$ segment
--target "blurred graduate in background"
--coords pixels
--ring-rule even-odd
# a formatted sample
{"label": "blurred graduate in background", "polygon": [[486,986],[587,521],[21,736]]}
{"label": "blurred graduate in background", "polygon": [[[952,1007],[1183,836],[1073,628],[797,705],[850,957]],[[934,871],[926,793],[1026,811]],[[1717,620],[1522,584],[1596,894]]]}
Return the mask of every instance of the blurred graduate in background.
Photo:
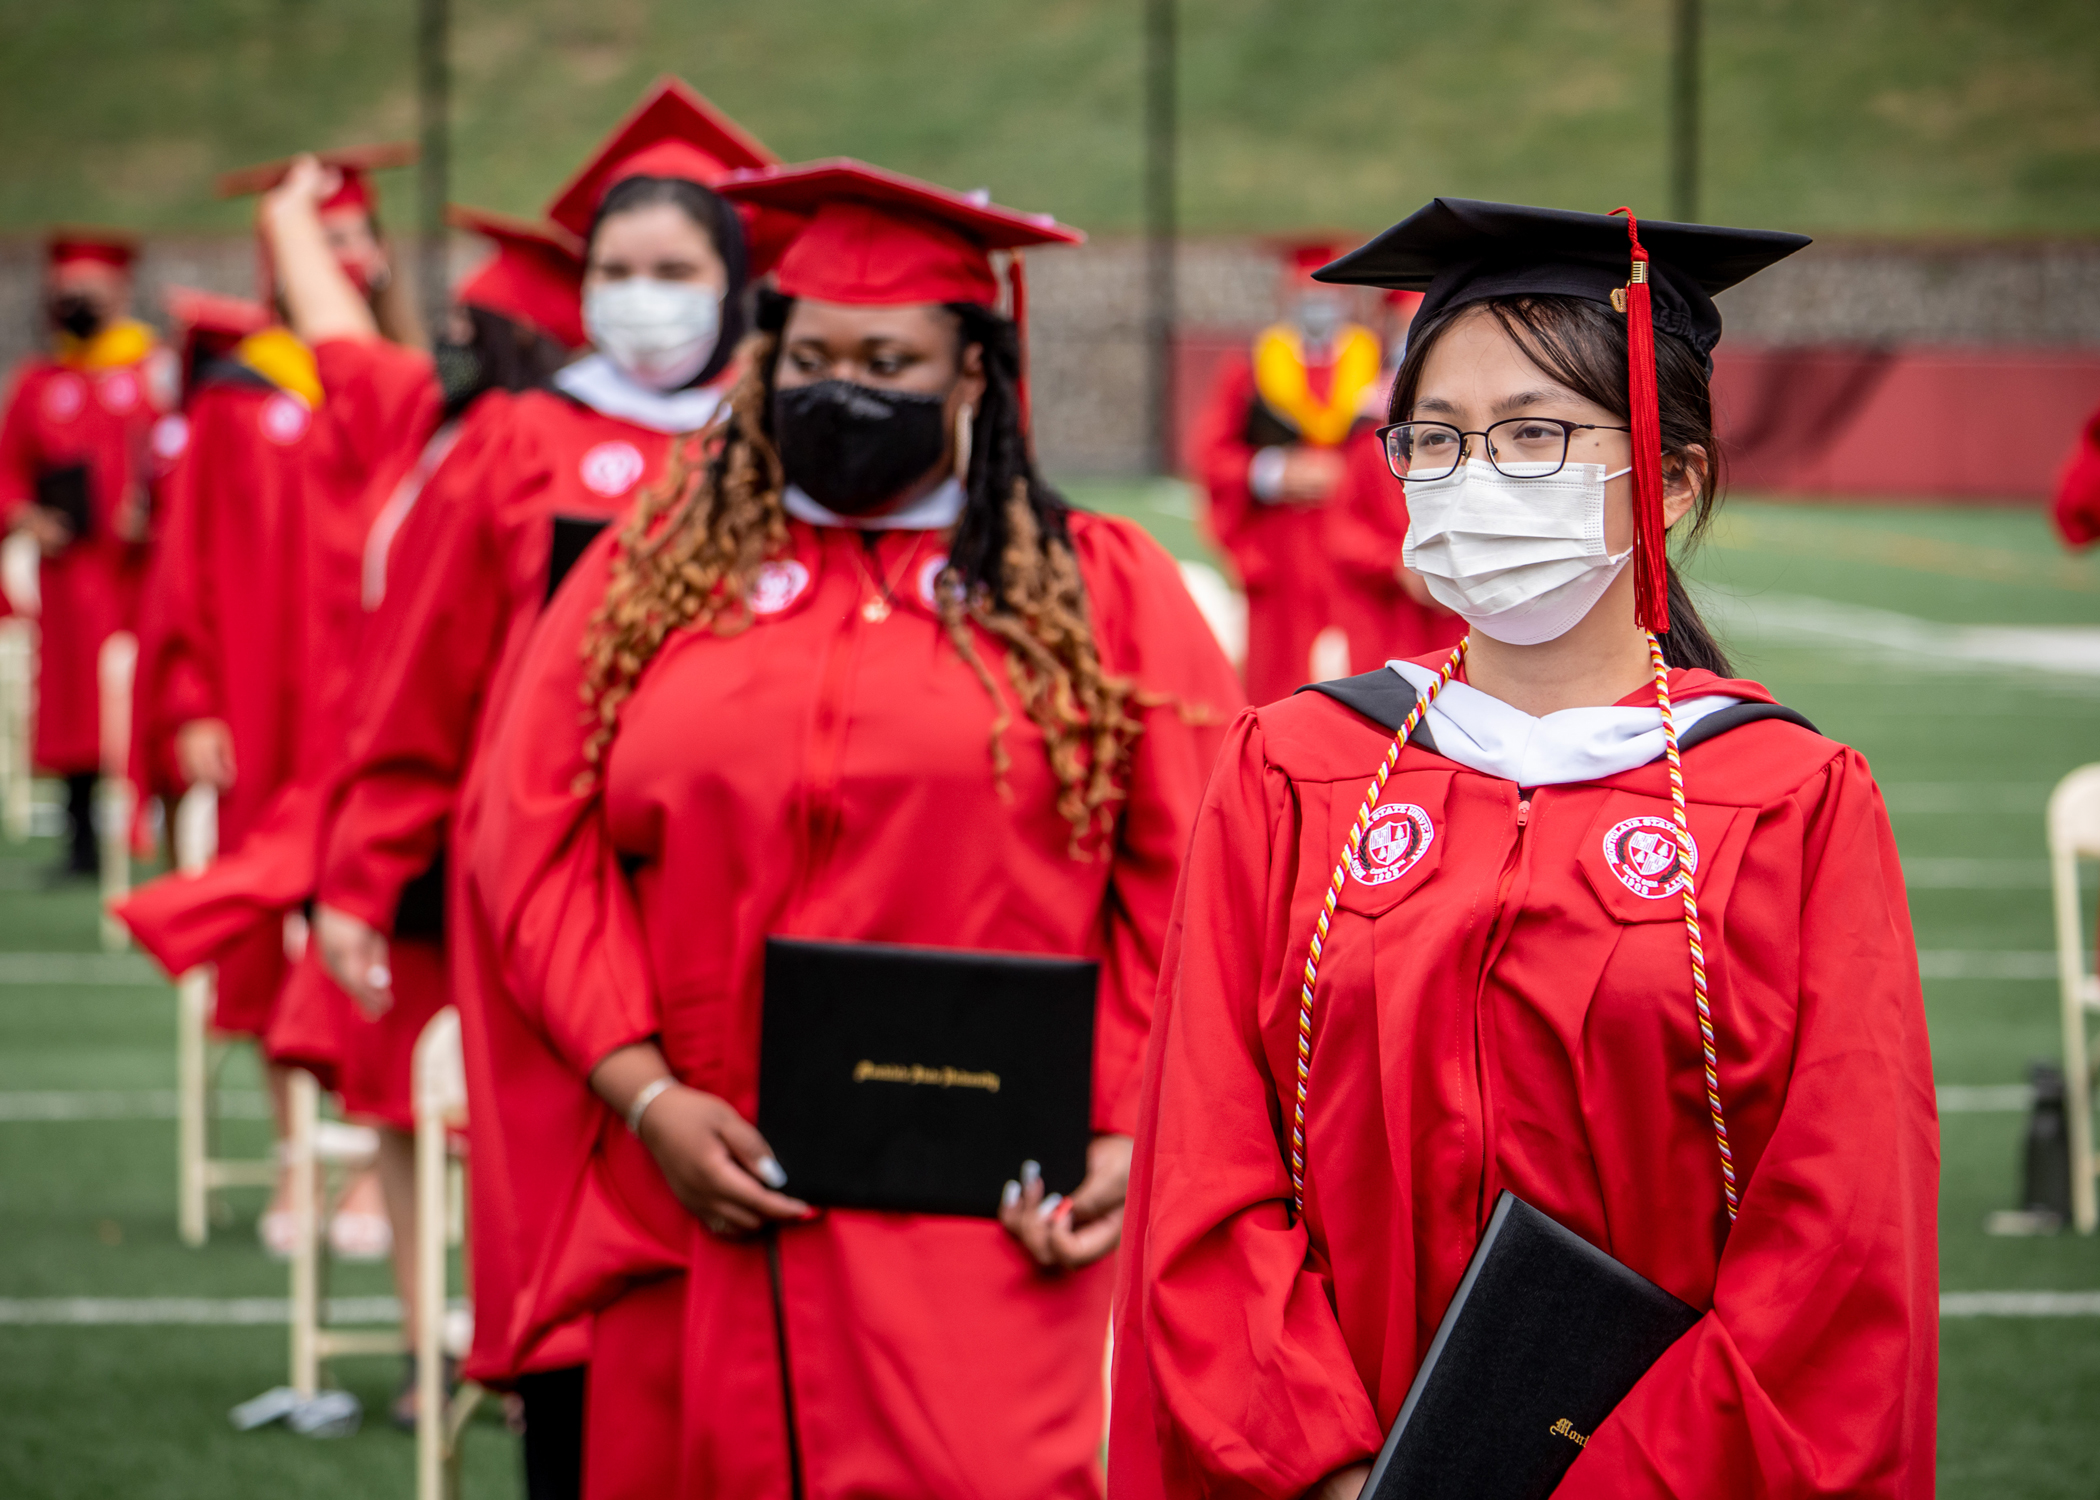
{"label": "blurred graduate in background", "polygon": [[1250,699],[1260,703],[1284,696],[1311,679],[1344,675],[1350,670],[1350,649],[1337,600],[1338,575],[1330,548],[1329,512],[1346,480],[1345,443],[1364,420],[1363,403],[1382,378],[1378,337],[1351,317],[1357,294],[1312,282],[1310,272],[1332,259],[1338,247],[1323,241],[1287,246],[1280,274],[1279,304],[1285,317],[1256,336],[1248,353],[1225,364],[1188,439],[1188,467],[1207,493],[1207,529],[1233,565],[1247,596],[1248,636],[1244,675]]}
{"label": "blurred graduate in background", "polygon": [[48,239],[44,285],[50,352],[29,358],[15,373],[0,423],[0,526],[33,536],[39,556],[39,656],[33,758],[38,769],[65,779],[71,840],[64,872],[92,877],[99,865],[92,791],[104,767],[98,662],[112,634],[131,628],[145,561],[155,473],[150,434],[177,399],[175,359],[146,325],[131,317],[136,242],[128,235],[106,230],[60,229]]}

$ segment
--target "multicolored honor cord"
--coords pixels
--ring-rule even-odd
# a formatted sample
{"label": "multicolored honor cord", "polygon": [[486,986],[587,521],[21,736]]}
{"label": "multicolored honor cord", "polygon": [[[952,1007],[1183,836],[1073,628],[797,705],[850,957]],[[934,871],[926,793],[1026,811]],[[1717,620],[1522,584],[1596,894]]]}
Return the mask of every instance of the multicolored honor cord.
{"label": "multicolored honor cord", "polygon": [[[1450,653],[1436,679],[1424,689],[1393,739],[1365,795],[1330,880],[1310,943],[1302,983],[1297,1032],[1295,1096],[1292,1126],[1290,1165],[1293,1214],[1302,1219],[1305,1199],[1306,1122],[1315,992],[1319,963],[1339,897],[1379,799],[1402,750],[1440,692],[1466,658],[1469,636]],[[1679,744],[1663,653],[1655,632],[1646,632],[1663,730],[1690,960],[1693,995],[1702,1050],[1706,1097],[1719,1153],[1726,1210],[1732,1224],[1739,1211],[1738,1187],[1719,1086],[1717,1050],[1693,873],[1684,852],[1692,847]]]}
{"label": "multicolored honor cord", "polygon": [[1404,746],[1434,701],[1466,657],[1470,636],[1463,638],[1446,659],[1436,680],[1423,690],[1392,741],[1366,793],[1328,886],[1310,943],[1304,972],[1298,1021],[1295,1096],[1291,1151],[1291,1173],[1294,1213],[1301,1218],[1304,1212],[1305,1130],[1314,999],[1319,960],[1337,902],[1381,794]]}

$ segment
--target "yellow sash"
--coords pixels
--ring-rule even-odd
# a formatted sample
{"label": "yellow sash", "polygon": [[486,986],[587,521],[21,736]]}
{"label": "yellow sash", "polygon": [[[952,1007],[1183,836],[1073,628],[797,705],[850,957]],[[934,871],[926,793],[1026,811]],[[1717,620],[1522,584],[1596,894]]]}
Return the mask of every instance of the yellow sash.
{"label": "yellow sash", "polygon": [[236,359],[281,388],[301,398],[311,408],[317,409],[322,403],[323,392],[313,352],[287,329],[275,325],[249,335],[236,346],[234,353]]}
{"label": "yellow sash", "polygon": [[62,332],[57,335],[57,355],[60,363],[75,370],[93,371],[137,364],[150,353],[156,342],[152,329],[140,321],[123,319],[106,326],[84,340]]}
{"label": "yellow sash", "polygon": [[1255,341],[1253,359],[1256,387],[1264,402],[1295,426],[1308,443],[1332,447],[1344,441],[1357,416],[1364,393],[1377,382],[1381,372],[1381,355],[1376,337],[1360,325],[1346,324],[1337,332],[1330,390],[1324,403],[1312,395],[1299,334],[1291,326],[1279,324],[1264,331]]}

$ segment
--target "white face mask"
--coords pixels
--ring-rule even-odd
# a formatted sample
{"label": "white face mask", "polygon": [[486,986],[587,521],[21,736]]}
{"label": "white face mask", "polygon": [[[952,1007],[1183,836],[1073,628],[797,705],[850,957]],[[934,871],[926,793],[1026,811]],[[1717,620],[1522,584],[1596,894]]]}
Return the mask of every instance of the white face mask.
{"label": "white face mask", "polygon": [[1601,464],[1570,464],[1547,478],[1511,479],[1483,460],[1473,460],[1443,479],[1405,482],[1410,520],[1403,552],[1404,565],[1421,575],[1433,597],[1465,618],[1469,626],[1507,645],[1532,645],[1558,638],[1586,616],[1623,568],[1632,552],[1608,553],[1605,540],[1606,484],[1631,469],[1607,473]]}
{"label": "white face mask", "polygon": [[642,277],[632,277],[591,287],[584,296],[583,315],[586,331],[595,346],[641,384],[663,391],[681,388],[705,367],[716,348],[721,322],[720,297],[708,286]]}

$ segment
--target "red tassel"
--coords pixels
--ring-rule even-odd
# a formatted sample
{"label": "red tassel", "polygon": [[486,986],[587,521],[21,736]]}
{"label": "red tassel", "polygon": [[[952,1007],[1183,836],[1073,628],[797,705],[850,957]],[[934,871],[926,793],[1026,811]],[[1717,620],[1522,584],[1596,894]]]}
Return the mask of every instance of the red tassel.
{"label": "red tassel", "polygon": [[1630,421],[1633,441],[1632,470],[1635,530],[1633,564],[1635,570],[1637,619],[1642,626],[1661,635],[1669,630],[1667,561],[1658,392],[1649,280],[1650,258],[1638,239],[1637,222],[1629,207],[1613,210],[1626,215],[1632,260],[1629,281],[1623,292],[1628,336]]}
{"label": "red tassel", "polygon": [[1020,428],[1025,439],[1031,432],[1031,406],[1029,380],[1028,338],[1026,285],[1021,251],[1008,251],[1007,275],[1009,286],[1012,320],[1016,329],[1019,352],[1019,370],[1017,379]]}

